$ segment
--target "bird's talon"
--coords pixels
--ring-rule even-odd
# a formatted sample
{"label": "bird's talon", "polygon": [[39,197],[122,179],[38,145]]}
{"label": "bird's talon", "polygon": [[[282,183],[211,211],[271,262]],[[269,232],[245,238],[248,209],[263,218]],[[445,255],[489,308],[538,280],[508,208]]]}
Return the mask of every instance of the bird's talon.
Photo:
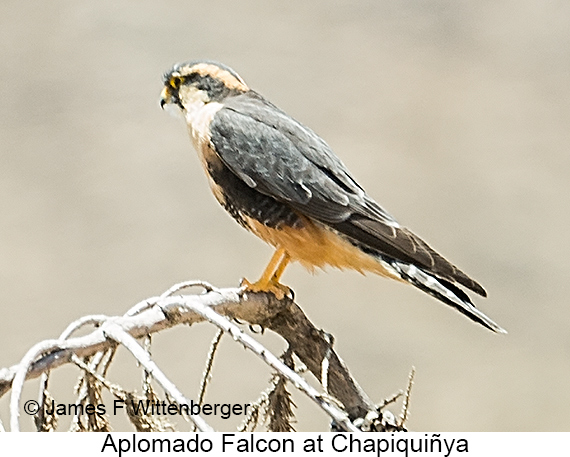
{"label": "bird's talon", "polygon": [[246,289],[252,285],[246,278],[241,278],[240,283],[240,287],[245,288],[247,288]]}
{"label": "bird's talon", "polygon": [[241,282],[241,287],[243,287],[245,293],[249,292],[254,293],[272,293],[278,300],[282,300],[286,297],[292,300],[294,297],[294,292],[289,287],[278,282],[273,280],[269,281],[258,281],[254,283],[250,283],[247,279],[243,278]]}

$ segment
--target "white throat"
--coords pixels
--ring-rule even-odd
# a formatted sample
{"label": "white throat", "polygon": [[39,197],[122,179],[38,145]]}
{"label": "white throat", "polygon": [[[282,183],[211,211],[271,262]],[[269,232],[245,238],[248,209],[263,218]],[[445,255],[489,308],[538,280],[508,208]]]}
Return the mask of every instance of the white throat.
{"label": "white throat", "polygon": [[210,137],[210,133],[209,126],[214,116],[223,106],[221,103],[215,102],[206,103],[205,101],[194,96],[193,99],[186,99],[184,115],[192,138],[195,145],[201,144],[205,141],[209,143]]}

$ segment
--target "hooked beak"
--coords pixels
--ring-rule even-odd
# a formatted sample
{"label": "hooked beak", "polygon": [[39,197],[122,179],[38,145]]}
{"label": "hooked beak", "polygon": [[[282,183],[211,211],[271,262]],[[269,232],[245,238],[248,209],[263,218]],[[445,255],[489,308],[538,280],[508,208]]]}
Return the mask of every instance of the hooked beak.
{"label": "hooked beak", "polygon": [[166,85],[161,92],[160,106],[164,110],[166,105],[174,104],[184,112],[184,107],[181,102],[179,97],[178,90],[172,88]]}
{"label": "hooked beak", "polygon": [[164,106],[167,104],[172,103],[173,99],[171,92],[168,86],[165,86],[161,93],[160,106],[164,111]]}

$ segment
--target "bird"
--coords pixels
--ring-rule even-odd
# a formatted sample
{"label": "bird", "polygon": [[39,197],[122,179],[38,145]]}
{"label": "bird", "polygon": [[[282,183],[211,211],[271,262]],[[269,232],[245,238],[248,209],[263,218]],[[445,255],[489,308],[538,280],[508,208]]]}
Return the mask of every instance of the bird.
{"label": "bird", "polygon": [[483,297],[488,295],[482,286],[446,259],[410,230],[402,225],[365,192],[327,143],[313,131],[277,107],[253,89],[229,66],[210,60],[197,60],[176,64],[164,74],[160,108],[177,107],[185,119],[193,145],[197,152],[215,198],[239,224],[275,248],[273,256],[258,281],[251,283],[244,278],[242,284],[248,292],[269,292],[281,299],[292,291],[279,281],[289,262],[296,261],[311,271],[328,266],[372,273],[410,284],[452,307],[493,332],[502,333],[507,332],[476,307],[463,288]]}

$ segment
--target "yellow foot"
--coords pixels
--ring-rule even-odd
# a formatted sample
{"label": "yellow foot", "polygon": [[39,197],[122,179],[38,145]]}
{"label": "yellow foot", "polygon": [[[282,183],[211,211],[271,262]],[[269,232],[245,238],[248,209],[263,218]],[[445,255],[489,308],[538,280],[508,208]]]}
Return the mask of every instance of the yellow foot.
{"label": "yellow foot", "polygon": [[250,283],[247,279],[243,278],[241,282],[241,286],[245,288],[245,292],[258,293],[256,292],[272,293],[279,301],[286,297],[293,299],[294,295],[293,291],[287,286],[282,284],[277,281],[273,280],[267,281],[258,281],[254,283]]}

